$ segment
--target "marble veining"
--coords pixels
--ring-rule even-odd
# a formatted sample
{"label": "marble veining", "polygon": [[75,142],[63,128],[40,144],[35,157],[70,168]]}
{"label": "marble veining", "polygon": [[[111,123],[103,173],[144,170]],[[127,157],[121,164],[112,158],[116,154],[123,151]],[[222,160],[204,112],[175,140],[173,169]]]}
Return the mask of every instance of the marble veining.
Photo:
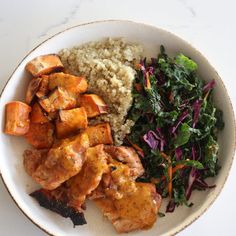
{"label": "marble veining", "polygon": [[48,33],[49,32],[53,29],[58,27],[59,26],[65,25],[72,19],[73,19],[79,10],[82,2],[82,0],[78,0],[76,4],[72,6],[72,8],[68,15],[66,16],[61,20],[60,21],[50,25],[50,26],[45,29],[42,33],[38,35],[38,39],[39,38],[45,37]]}
{"label": "marble veining", "polygon": [[186,0],[178,0],[190,13],[192,17],[196,17],[197,15],[193,7],[190,6],[188,2],[190,1]]}

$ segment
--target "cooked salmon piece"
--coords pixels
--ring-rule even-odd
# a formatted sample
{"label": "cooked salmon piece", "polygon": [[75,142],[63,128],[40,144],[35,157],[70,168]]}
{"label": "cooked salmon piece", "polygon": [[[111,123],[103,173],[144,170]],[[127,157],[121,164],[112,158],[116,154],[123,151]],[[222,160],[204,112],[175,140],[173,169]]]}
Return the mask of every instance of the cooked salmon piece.
{"label": "cooked salmon piece", "polygon": [[71,109],[76,107],[76,98],[70,95],[65,89],[59,87],[53,91],[49,96],[50,97],[39,100],[40,105],[41,105],[46,112],[51,113],[49,112],[54,112],[58,110],[67,109]]}
{"label": "cooked salmon piece", "polygon": [[77,175],[70,179],[66,183],[66,195],[69,200],[68,205],[77,209],[81,208],[82,204],[84,203],[86,198],[91,192],[97,188],[102,178],[103,174],[107,172],[108,170],[107,160],[107,156],[103,149],[103,145],[96,145],[98,146],[88,148],[85,153],[85,158],[86,160],[81,171]]}
{"label": "cooked salmon piece", "polygon": [[24,103],[19,101],[14,101],[7,103],[5,106],[5,127],[4,132],[7,134],[18,136],[21,136],[27,133],[29,129],[30,120],[29,118],[29,114],[31,111],[31,107]]}
{"label": "cooked salmon piece", "polygon": [[87,118],[87,114],[83,106],[79,108],[76,108],[68,110],[63,110],[59,111],[59,117],[56,122],[56,133],[58,138],[64,138],[70,135],[74,134],[79,131],[78,130],[87,128],[88,122]]}
{"label": "cooked salmon piece", "polygon": [[79,173],[85,160],[85,156],[84,153],[89,146],[89,140],[87,134],[81,134],[71,141],[67,140],[67,142],[63,142],[59,145],[50,149],[47,155],[46,159],[36,170],[33,174],[33,179],[38,183],[45,189],[51,190],[56,188],[60,186],[65,181]]}
{"label": "cooked salmon piece", "polygon": [[101,182],[97,189],[96,189],[90,194],[89,198],[93,200],[103,213],[112,223],[118,233],[125,233],[140,229],[147,229],[152,227],[156,220],[158,211],[161,203],[161,196],[156,192],[156,188],[154,184],[146,183],[137,183],[132,175],[132,164],[130,169],[129,165],[113,159],[110,154],[108,156],[108,161],[109,171],[104,174]]}
{"label": "cooked salmon piece", "polygon": [[31,193],[30,196],[34,198],[38,201],[39,205],[56,213],[66,218],[70,218],[74,225],[74,226],[78,225],[82,225],[87,223],[84,216],[83,212],[78,211],[78,210],[67,205],[66,201],[61,200],[61,195],[53,195],[52,193],[53,191],[43,189],[39,189]]}
{"label": "cooked salmon piece", "polygon": [[[53,210],[60,214],[61,212],[63,207],[65,211],[70,209],[72,211],[82,214],[83,210],[83,206],[86,198],[93,190],[97,188],[102,178],[102,175],[108,171],[107,156],[103,149],[103,145],[99,145],[87,149],[85,153],[85,158],[86,160],[80,172],[57,188],[53,190],[48,190],[42,189],[35,192],[30,195],[34,197],[43,205],[46,209],[49,203],[49,208]],[[74,218],[72,214],[68,214],[69,217],[72,216],[71,220],[72,220],[75,225],[83,223],[81,222],[76,222],[72,219]],[[54,207],[58,205],[56,203],[61,203],[55,210]],[[46,200],[52,201],[52,205]]]}
{"label": "cooked salmon piece", "polygon": [[60,73],[53,73],[49,75],[48,80],[49,78],[49,82],[48,86],[50,90],[54,90],[55,88],[60,87],[64,88],[67,92],[75,94],[78,94],[86,92],[88,85],[86,80],[84,77],[80,77],[69,74],[66,74],[62,72]]}
{"label": "cooked salmon piece", "polygon": [[104,173],[101,183],[98,187],[98,188],[93,191],[89,197],[91,199],[101,198],[106,196],[112,199],[120,199],[124,197],[124,196],[128,194],[128,195],[136,191],[137,190],[134,177],[132,176],[132,172],[128,165],[122,163],[114,159],[108,154],[108,159],[107,159],[109,170],[107,173]]}
{"label": "cooked salmon piece", "polygon": [[25,69],[29,72],[35,77],[38,77],[42,75],[48,74],[54,71],[63,69],[63,65],[58,55],[54,54],[49,54],[47,55],[42,55],[35,58],[27,63]]}
{"label": "cooked salmon piece", "polygon": [[120,146],[116,146],[106,145],[104,149],[113,159],[120,161],[128,166],[129,166],[130,170],[131,170],[131,174],[134,178],[135,179],[140,176],[143,175],[144,171],[144,169],[141,162],[139,157],[136,152],[132,147]]}
{"label": "cooked salmon piece", "polygon": [[132,176],[130,168],[126,165],[110,158],[108,158],[109,168],[109,172],[104,174],[102,181],[103,185],[104,193],[109,197],[113,199],[120,199],[127,195],[131,194],[137,190],[133,176]]}
{"label": "cooked salmon piece", "polygon": [[28,131],[25,135],[27,142],[37,149],[39,149],[50,148],[52,145],[54,140],[53,136],[54,130],[54,126],[53,124],[48,122],[46,123],[32,123],[31,121],[30,126],[30,127]]}
{"label": "cooked salmon piece", "polygon": [[101,114],[105,114],[108,113],[108,107],[105,103],[98,95],[94,94],[85,94],[81,96],[80,96],[79,100],[80,106],[84,107],[86,111],[88,117],[91,118],[97,116]]}
{"label": "cooked salmon piece", "polygon": [[23,154],[24,159],[23,162],[25,170],[26,171],[28,175],[32,176],[35,171],[38,167],[40,165],[44,162],[47,156],[48,150],[49,149],[43,149],[39,150],[33,149],[35,150],[25,150]]}
{"label": "cooked salmon piece", "polygon": [[85,133],[87,134],[89,138],[90,146],[94,146],[100,144],[112,144],[113,142],[112,134],[111,133],[111,129],[109,123],[101,123],[96,125],[87,127],[84,132]]}
{"label": "cooked salmon piece", "polygon": [[108,197],[102,198],[94,199],[94,201],[98,207],[102,210],[103,214],[109,219],[118,233],[127,233],[135,230],[146,229],[151,228],[156,221],[157,217],[157,214],[161,204],[161,196],[156,192],[155,185],[148,183],[136,183],[137,190],[131,194],[127,195],[120,199],[113,199]]}

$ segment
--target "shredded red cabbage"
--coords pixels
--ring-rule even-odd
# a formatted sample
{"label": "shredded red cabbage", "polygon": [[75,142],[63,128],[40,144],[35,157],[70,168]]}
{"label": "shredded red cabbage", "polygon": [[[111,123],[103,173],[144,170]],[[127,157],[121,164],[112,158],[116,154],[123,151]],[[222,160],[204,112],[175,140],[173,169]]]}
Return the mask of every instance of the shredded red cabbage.
{"label": "shredded red cabbage", "polygon": [[188,201],[190,197],[193,189],[193,185],[195,181],[197,178],[198,176],[199,178],[199,174],[196,168],[193,167],[190,172],[188,181],[188,185],[186,189],[185,196],[186,194],[186,198]]}
{"label": "shredded red cabbage", "polygon": [[150,75],[153,75],[154,73],[154,69],[151,65],[149,68],[148,66],[148,71]]}
{"label": "shredded red cabbage", "polygon": [[163,151],[164,149],[165,144],[166,146],[166,141],[164,136],[161,130],[161,128],[156,128],[156,130],[160,138],[160,151]]}
{"label": "shredded red cabbage", "polygon": [[157,149],[160,139],[154,131],[148,131],[143,137],[144,141],[148,144],[151,149]]}
{"label": "shredded red cabbage", "polygon": [[196,149],[194,144],[192,147],[192,159],[195,160],[196,160]]}
{"label": "shredded red cabbage", "polygon": [[[215,85],[214,79],[207,83],[200,80],[196,70],[197,66],[196,62],[181,53],[175,57],[170,57],[166,54],[163,46],[161,46],[159,56],[148,61],[144,58],[137,69],[137,74],[134,82],[142,86],[142,92],[134,89],[134,103],[129,113],[129,119],[134,120],[135,124],[129,137],[132,142],[143,148],[144,158],[142,158],[142,162],[146,171],[145,175],[140,178],[141,181],[148,182],[155,178],[160,179],[156,185],[158,191],[163,197],[167,197],[169,191],[172,192],[170,201],[166,210],[168,212],[173,212],[177,206],[184,204],[190,206],[188,202],[194,189],[204,190],[213,187],[208,185],[205,181],[206,178],[216,176],[219,170],[218,155],[217,132],[223,128],[224,124],[222,117],[222,113],[214,104],[211,92]],[[172,186],[170,191],[168,177],[170,164],[173,171]],[[163,158],[162,154],[166,154],[169,158]],[[165,182],[161,180],[165,178]]]}
{"label": "shredded red cabbage", "polygon": [[170,213],[174,212],[176,205],[176,203],[172,200],[170,201],[169,202],[166,208],[166,212],[169,212]]}
{"label": "shredded red cabbage", "polygon": [[213,188],[217,185],[208,185],[203,179],[197,178],[194,183],[194,186],[199,188],[203,190],[205,190],[209,188]]}
{"label": "shredded red cabbage", "polygon": [[[195,181],[199,175],[199,174],[196,168],[193,167],[190,172],[188,180],[188,185],[186,189],[185,196],[186,194],[186,198],[188,201],[191,196],[192,191],[193,189],[193,185]],[[192,147],[192,160],[196,160],[196,149],[194,144]]]}
{"label": "shredded red cabbage", "polygon": [[202,103],[198,98],[193,104],[193,110],[194,114],[193,121],[193,127],[194,129],[199,119],[200,111],[201,107],[201,103]]}
{"label": "shredded red cabbage", "polygon": [[148,144],[150,148],[154,150],[158,148],[159,148],[160,151],[163,151],[164,149],[164,145],[165,147],[166,142],[160,128],[158,128],[157,127],[156,132],[155,132],[151,130],[146,133],[143,137],[143,140]]}
{"label": "shredded red cabbage", "polygon": [[203,88],[203,93],[207,93],[209,91],[214,88],[215,84],[215,80],[212,80],[206,84]]}
{"label": "shredded red cabbage", "polygon": [[186,119],[189,114],[189,113],[186,109],[179,118],[176,125],[175,126],[171,128],[171,133],[174,134],[180,124]]}
{"label": "shredded red cabbage", "polygon": [[179,147],[175,149],[175,151],[176,161],[180,161],[182,158],[183,153],[181,147]]}

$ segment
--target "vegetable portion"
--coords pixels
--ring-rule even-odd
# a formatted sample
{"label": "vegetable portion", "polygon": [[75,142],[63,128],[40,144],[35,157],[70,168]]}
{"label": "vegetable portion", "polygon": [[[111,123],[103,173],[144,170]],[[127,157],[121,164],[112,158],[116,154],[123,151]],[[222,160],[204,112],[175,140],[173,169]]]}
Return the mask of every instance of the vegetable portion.
{"label": "vegetable portion", "polygon": [[49,76],[43,75],[39,78],[41,78],[41,82],[36,93],[36,96],[39,98],[43,98],[45,96],[49,93],[48,82],[48,77]]}
{"label": "vegetable portion", "polygon": [[27,89],[26,96],[25,100],[27,104],[30,104],[37,92],[40,86],[42,79],[43,78],[39,77],[37,78],[33,78],[30,82]]}
{"label": "vegetable portion", "polygon": [[49,82],[48,86],[50,90],[54,90],[55,88],[60,87],[64,88],[67,92],[75,94],[82,93],[86,92],[88,85],[86,79],[83,77],[78,77],[73,75],[67,74],[60,72],[62,73],[56,73],[50,74],[48,78]]}
{"label": "vegetable portion", "polygon": [[173,58],[167,55],[163,46],[161,46],[160,53],[157,58],[151,58],[150,62],[145,59],[140,62],[137,66],[137,74],[135,79],[133,92],[134,100],[132,107],[127,118],[135,122],[130,135],[126,138],[132,146],[142,147],[139,151],[140,157],[146,171],[144,176],[139,179],[141,181],[155,183],[158,192],[164,197],[169,196],[170,202],[167,208],[167,212],[173,212],[175,207],[183,204],[190,206],[189,200],[193,189],[204,190],[211,187],[204,181],[208,177],[215,176],[220,168],[218,162],[218,150],[217,135],[224,125],[222,118],[222,112],[215,107],[213,102],[212,93],[215,83],[214,79],[207,83],[200,79],[196,73],[197,65],[193,60],[182,54],[180,54]]}
{"label": "vegetable portion", "polygon": [[23,135],[27,133],[29,129],[29,125],[30,121],[29,118],[29,114],[31,110],[31,107],[26,104],[22,102],[16,101],[12,101],[14,102],[9,102],[5,107],[5,127],[4,132],[7,134],[18,136],[19,136]]}
{"label": "vegetable portion", "polygon": [[63,69],[64,66],[63,65],[58,55],[54,54],[48,54],[50,55],[45,55],[39,56],[35,58],[26,64],[26,70],[31,73],[34,77],[37,77],[43,75],[48,74],[54,71]]}
{"label": "vegetable portion", "polygon": [[86,111],[89,118],[91,118],[101,114],[105,114],[108,113],[108,108],[104,101],[97,95],[95,94],[84,94],[79,98],[80,104],[83,108],[84,107]]}
{"label": "vegetable portion", "polygon": [[27,142],[37,149],[39,149],[50,148],[52,145],[54,140],[53,136],[54,130],[54,125],[48,122],[46,123],[32,123],[31,121],[30,126],[28,131],[25,135]]}
{"label": "vegetable portion", "polygon": [[39,104],[37,102],[32,106],[32,110],[30,114],[30,119],[32,123],[45,123],[49,122],[49,120],[45,113]]}
{"label": "vegetable portion", "polygon": [[84,107],[79,107],[81,108],[76,108],[68,110],[63,110],[59,111],[59,117],[56,122],[56,133],[58,138],[62,138],[75,133],[78,132],[79,129],[83,129],[87,128],[88,125],[87,114]]}
{"label": "vegetable portion", "polygon": [[76,98],[72,96],[64,89],[60,87],[59,87],[53,91],[48,97],[48,98],[41,99],[39,102],[46,112],[54,112],[58,110],[64,109],[68,109],[75,108],[76,106]]}
{"label": "vegetable portion", "polygon": [[87,80],[83,77],[69,74],[65,72],[55,72],[63,68],[58,56],[49,54],[40,56],[27,63],[26,68],[33,76],[27,88],[25,100],[27,104],[17,101],[6,104],[6,109],[5,114],[6,118],[5,127],[5,133],[12,135],[24,135],[28,143],[37,149],[48,149],[60,142],[57,139],[67,138],[82,132],[88,135],[92,146],[99,144],[112,144],[113,142],[110,125],[107,123],[101,123],[94,126],[88,127],[88,118],[107,113],[107,106],[101,98],[95,94],[83,94],[87,91],[88,85]]}
{"label": "vegetable portion", "polygon": [[85,133],[88,135],[89,139],[90,145],[93,146],[100,144],[113,144],[113,140],[111,132],[111,129],[109,123],[103,123],[88,127],[84,132]]}

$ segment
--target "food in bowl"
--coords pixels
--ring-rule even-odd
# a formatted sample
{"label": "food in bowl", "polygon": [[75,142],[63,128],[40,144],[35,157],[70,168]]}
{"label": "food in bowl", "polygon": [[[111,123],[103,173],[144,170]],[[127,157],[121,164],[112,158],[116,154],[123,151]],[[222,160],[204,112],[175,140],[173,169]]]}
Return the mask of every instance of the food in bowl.
{"label": "food in bowl", "polygon": [[142,46],[138,44],[125,42],[123,39],[112,39],[110,38],[104,41],[91,42],[68,49],[64,49],[59,52],[59,55],[66,69],[71,73],[80,76],[80,75],[85,76],[88,82],[89,88],[88,87],[89,92],[95,93],[102,97],[107,104],[109,104],[110,111],[107,115],[98,117],[89,122],[96,124],[95,123],[100,121],[109,122],[114,133],[114,141],[116,145],[121,145],[125,137],[130,131],[130,129],[134,123],[131,119],[126,119],[127,113],[131,106],[133,99],[132,90],[135,73],[134,65],[140,61],[143,50]]}
{"label": "food in bowl", "polygon": [[151,182],[156,184],[157,190],[163,198],[168,196],[170,200],[165,212],[173,212],[176,206],[183,205],[190,206],[194,203],[188,203],[193,189],[204,190],[215,187],[207,184],[204,179],[217,175],[219,168],[217,155],[219,148],[217,141],[217,133],[224,128],[223,116],[222,111],[216,108],[212,99],[212,91],[216,83],[212,79],[208,84],[199,78],[196,72],[197,68],[197,64],[189,58],[180,53],[173,58],[167,55],[163,46],[161,46],[159,54],[157,58],[152,58],[148,62],[145,57],[137,66],[137,74],[135,79],[133,92],[134,102],[129,112],[128,119],[134,120],[135,124],[127,138],[128,142],[143,156],[142,161],[146,172],[138,181]]}
{"label": "food in bowl", "polygon": [[[211,98],[214,81],[205,84],[196,75],[197,64],[181,53],[174,58],[168,57],[163,48],[157,58],[148,61],[142,57],[142,49],[140,45],[126,43],[122,40],[109,39],[105,41],[91,43],[70,49],[62,50],[58,55],[43,55],[28,62],[26,68],[33,76],[26,93],[26,103],[15,101],[6,105],[6,134],[23,135],[35,149],[24,151],[24,166],[26,171],[42,188],[33,192],[31,196],[37,199],[41,205],[71,219],[75,225],[81,225],[86,223],[83,213],[86,199],[93,200],[119,233],[151,228],[156,221],[162,198],[168,196],[170,200],[166,212],[172,212],[176,206],[184,204],[191,206],[188,201],[194,188],[205,189],[212,187],[205,182],[205,178],[217,174],[218,168],[217,161],[218,145],[216,141],[217,133],[223,126],[221,112],[214,107]],[[58,61],[59,56],[63,62]]]}

